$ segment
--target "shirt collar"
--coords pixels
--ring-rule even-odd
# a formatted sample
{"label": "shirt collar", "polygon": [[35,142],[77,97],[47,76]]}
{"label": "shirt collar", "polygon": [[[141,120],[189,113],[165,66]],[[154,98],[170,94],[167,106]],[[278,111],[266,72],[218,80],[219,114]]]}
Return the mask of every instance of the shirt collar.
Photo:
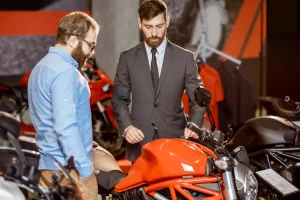
{"label": "shirt collar", "polygon": [[[160,54],[164,53],[164,52],[166,48],[167,43],[167,39],[165,37],[163,41],[156,49],[157,49],[157,53]],[[151,54],[151,50],[152,48],[145,42],[144,42],[147,54],[147,55],[150,54]]]}
{"label": "shirt collar", "polygon": [[78,62],[70,55],[68,53],[62,49],[55,47],[50,47],[48,52],[50,53],[54,53],[58,54],[64,58],[64,59],[75,67],[77,68],[78,66]]}

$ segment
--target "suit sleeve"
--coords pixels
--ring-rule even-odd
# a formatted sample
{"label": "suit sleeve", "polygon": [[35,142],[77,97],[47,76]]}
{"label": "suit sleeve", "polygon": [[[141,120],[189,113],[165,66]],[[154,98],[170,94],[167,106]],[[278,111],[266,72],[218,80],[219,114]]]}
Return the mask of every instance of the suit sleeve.
{"label": "suit sleeve", "polygon": [[189,102],[188,104],[190,109],[189,112],[189,120],[187,121],[193,122],[199,126],[200,127],[202,126],[204,118],[205,110],[205,108],[197,105],[194,94],[195,89],[199,87],[199,86],[203,86],[203,83],[201,78],[198,73],[197,65],[195,61],[192,53],[190,53],[188,57],[185,74],[185,88],[186,92]]}
{"label": "suit sleeve", "polygon": [[113,112],[116,119],[118,123],[121,133],[125,131],[123,130],[132,124],[131,119],[128,107],[131,101],[130,97],[131,87],[130,79],[129,74],[128,68],[125,60],[124,53],[122,52],[119,59],[119,63],[118,63],[115,77],[114,82],[114,89],[112,99]]}

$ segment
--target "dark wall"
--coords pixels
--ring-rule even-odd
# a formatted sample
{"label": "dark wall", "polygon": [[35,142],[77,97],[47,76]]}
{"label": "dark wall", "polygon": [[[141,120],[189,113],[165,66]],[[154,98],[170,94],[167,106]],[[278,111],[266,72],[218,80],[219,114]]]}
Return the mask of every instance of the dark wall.
{"label": "dark wall", "polygon": [[298,0],[278,1],[268,0],[267,3],[267,78],[267,82],[266,87],[267,91],[267,95],[282,98],[287,95],[291,96],[295,101],[300,101],[300,13],[300,3]]}
{"label": "dark wall", "polygon": [[91,6],[91,0],[32,0],[28,1],[20,0],[12,0],[6,1],[2,0],[0,3],[0,66],[0,82],[9,85],[18,85],[20,77],[25,73],[31,71],[32,69],[39,60],[47,54],[49,47],[55,45],[55,38],[57,26],[58,23],[61,18],[72,11],[80,10],[90,14]]}

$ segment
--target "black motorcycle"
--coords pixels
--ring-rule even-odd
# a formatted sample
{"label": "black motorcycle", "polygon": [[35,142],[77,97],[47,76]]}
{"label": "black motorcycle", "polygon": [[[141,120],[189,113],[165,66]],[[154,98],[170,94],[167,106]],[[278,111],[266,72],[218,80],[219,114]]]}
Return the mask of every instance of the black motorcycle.
{"label": "black motorcycle", "polygon": [[[289,120],[299,119],[300,108],[299,103],[295,102],[286,96],[285,101],[267,98],[260,99],[270,112],[268,114],[277,114],[277,116],[271,115],[258,117],[247,120],[232,136],[228,135],[229,139],[227,145],[228,149],[233,149],[239,146],[244,146],[247,150],[250,161],[252,171],[256,172],[256,175],[266,172],[271,172],[275,176],[279,175],[278,178],[275,182],[282,184],[282,187],[286,187],[291,189],[290,191],[279,186],[275,187],[274,183],[264,177],[260,177],[259,195],[264,199],[279,199],[284,198],[295,199],[299,198],[300,178],[300,127]],[[282,177],[290,183],[283,183],[286,181],[278,179]],[[287,108],[289,104],[290,109]]]}
{"label": "black motorcycle", "polygon": [[294,102],[289,96],[287,96],[283,99],[270,96],[263,96],[259,98],[259,101],[266,110],[268,115],[278,116],[286,119],[292,122],[298,126],[300,127],[300,110],[299,108],[300,106],[298,102]]}

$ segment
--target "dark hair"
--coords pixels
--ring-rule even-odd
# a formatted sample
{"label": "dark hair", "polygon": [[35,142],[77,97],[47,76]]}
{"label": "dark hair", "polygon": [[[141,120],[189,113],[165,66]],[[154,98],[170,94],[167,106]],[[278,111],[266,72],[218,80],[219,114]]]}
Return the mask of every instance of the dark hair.
{"label": "dark hair", "polygon": [[164,18],[166,19],[167,11],[167,7],[165,3],[161,0],[144,0],[141,5],[138,11],[139,12],[140,20],[142,21],[143,19],[148,20],[152,19],[153,18],[162,13],[164,14]]}
{"label": "dark hair", "polygon": [[94,19],[88,15],[82,12],[71,12],[71,13],[63,17],[60,21],[58,25],[56,37],[56,43],[58,44],[67,45],[66,41],[68,40],[71,35],[76,35],[85,38],[87,33],[90,29],[91,28],[97,32],[98,33],[100,29],[100,27]]}

